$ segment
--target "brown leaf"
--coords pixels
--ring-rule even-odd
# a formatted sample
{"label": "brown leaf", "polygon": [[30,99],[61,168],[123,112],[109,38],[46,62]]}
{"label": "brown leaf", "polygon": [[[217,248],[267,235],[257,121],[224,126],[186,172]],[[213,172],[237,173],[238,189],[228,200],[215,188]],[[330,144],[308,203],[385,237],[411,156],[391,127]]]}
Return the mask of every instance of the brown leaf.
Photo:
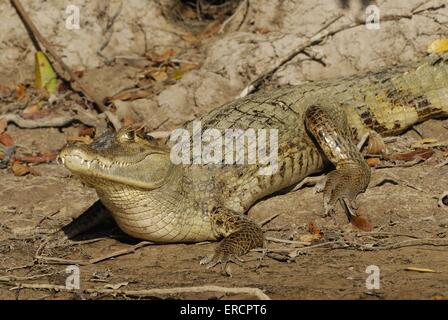
{"label": "brown leaf", "polygon": [[321,236],[323,234],[320,228],[313,222],[309,222],[308,227],[308,232],[314,235],[319,235]]}
{"label": "brown leaf", "polygon": [[0,143],[7,147],[9,147],[14,145],[14,142],[10,135],[5,132],[1,132],[3,133],[0,133]]}
{"label": "brown leaf", "polygon": [[352,225],[363,231],[372,231],[373,229],[373,228],[370,222],[366,219],[360,216],[353,216],[352,218],[351,216],[351,221],[350,221]]}
{"label": "brown leaf", "polygon": [[26,94],[26,88],[24,84],[22,83],[21,83],[16,86],[16,96],[17,100],[21,100],[25,98]]}
{"label": "brown leaf", "polygon": [[183,40],[191,44],[195,44],[201,41],[200,40],[198,37],[191,33],[189,33],[181,36]]}
{"label": "brown leaf", "polygon": [[168,77],[167,72],[161,69],[153,69],[147,73],[150,77],[157,81],[163,81],[168,79]]}
{"label": "brown leaf", "polygon": [[21,162],[37,164],[42,163],[47,163],[55,160],[57,156],[57,154],[55,153],[50,153],[46,154],[40,154],[32,156],[30,156],[16,157],[16,160]]}
{"label": "brown leaf", "polygon": [[429,158],[433,155],[434,151],[431,149],[426,149],[420,148],[413,151],[409,152],[394,154],[391,155],[387,157],[384,158],[387,160],[394,160],[411,161],[417,158],[421,158],[425,160]]}
{"label": "brown leaf", "polygon": [[21,114],[22,118],[31,120],[43,118],[49,115],[51,110],[47,109],[42,109],[40,105],[38,104],[34,104],[27,107],[23,110]]}
{"label": "brown leaf", "polygon": [[27,107],[22,111],[22,115],[27,115],[35,113],[41,110],[40,106],[38,104],[34,104],[32,105],[31,105]]}
{"label": "brown leaf", "polygon": [[93,138],[95,135],[95,131],[96,131],[95,127],[91,127],[83,125],[79,129],[78,134],[80,137],[85,136],[90,136],[88,137]]}
{"label": "brown leaf", "polygon": [[375,167],[380,163],[380,159],[378,158],[369,158],[366,160],[368,165],[370,166],[368,167]]}
{"label": "brown leaf", "polygon": [[144,98],[152,94],[150,90],[134,89],[135,88],[127,90],[126,90],[106,99],[110,101],[120,100],[123,101],[130,101],[138,99]]}
{"label": "brown leaf", "polygon": [[162,54],[161,56],[164,58],[164,61],[168,60],[170,58],[175,56],[176,52],[174,49],[166,49]]}
{"label": "brown leaf", "polygon": [[15,161],[12,165],[11,169],[14,175],[17,176],[23,176],[27,174],[31,173],[31,169],[27,166],[22,164],[18,161]]}
{"label": "brown leaf", "polygon": [[156,63],[160,63],[164,62],[175,55],[176,53],[174,49],[167,49],[161,54],[160,54],[153,52],[149,52],[144,55],[150,60]]}
{"label": "brown leaf", "polygon": [[6,129],[8,124],[6,120],[7,119],[1,118],[0,119],[0,134],[4,132]]}

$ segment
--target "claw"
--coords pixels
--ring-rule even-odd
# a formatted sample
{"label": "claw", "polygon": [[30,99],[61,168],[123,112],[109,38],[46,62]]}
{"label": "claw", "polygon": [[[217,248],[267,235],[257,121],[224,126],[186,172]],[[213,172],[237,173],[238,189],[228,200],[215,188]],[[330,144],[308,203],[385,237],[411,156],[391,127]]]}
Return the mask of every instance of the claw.
{"label": "claw", "polygon": [[232,274],[231,274],[229,262],[235,263],[236,264],[240,266],[242,266],[245,261],[236,255],[223,253],[219,252],[214,252],[216,253],[206,256],[200,260],[200,264],[202,265],[206,265],[206,269],[210,269],[214,267],[220,263],[221,265],[221,274],[232,277]]}

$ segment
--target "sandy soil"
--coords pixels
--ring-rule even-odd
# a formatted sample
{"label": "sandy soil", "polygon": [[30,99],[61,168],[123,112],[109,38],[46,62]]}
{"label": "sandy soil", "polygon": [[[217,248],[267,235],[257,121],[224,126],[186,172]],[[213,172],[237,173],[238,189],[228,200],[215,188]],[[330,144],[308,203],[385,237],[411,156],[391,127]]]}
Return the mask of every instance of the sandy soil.
{"label": "sandy soil", "polygon": [[[138,242],[121,233],[114,224],[107,224],[83,235],[80,239],[54,247],[45,242],[47,233],[72,221],[97,200],[96,194],[54,161],[46,164],[32,165],[35,173],[16,177],[10,168],[0,170],[0,299],[109,299],[111,294],[82,292],[86,288],[132,290],[207,285],[259,288],[274,299],[439,299],[448,297],[448,206],[437,202],[447,188],[448,165],[442,165],[447,158],[448,120],[428,120],[387,145],[390,155],[413,150],[412,144],[431,137],[433,155],[428,159],[408,166],[398,163],[390,168],[374,169],[370,187],[359,199],[361,213],[373,224],[373,233],[366,233],[347,224],[344,214],[340,211],[333,217],[322,217],[322,196],[309,188],[271,197],[256,204],[248,213],[251,218],[261,221],[278,213],[276,218],[264,226],[269,237],[297,241],[310,237],[309,224],[313,223],[323,232],[312,245],[331,242],[321,247],[304,248],[294,259],[284,256],[266,257],[259,263],[259,253],[250,253],[244,266],[232,265],[232,278],[221,276],[217,269],[207,270],[199,264],[200,258],[213,251],[217,243],[149,245],[122,256],[80,266],[81,290],[73,293],[31,289],[9,290],[18,283],[64,285],[66,280],[65,264],[58,264],[38,256],[86,261],[130,247]],[[383,16],[396,17],[382,23],[379,31],[366,30],[364,26],[346,27],[357,17],[365,17],[361,1],[318,1],[307,4],[297,1],[251,1],[247,9],[242,6],[222,32],[194,31],[199,40],[192,40],[191,26],[173,19],[169,1],[127,1],[120,11],[119,1],[78,1],[84,16],[82,28],[75,33],[64,30],[64,9],[68,2],[32,0],[26,2],[26,8],[40,29],[74,70],[83,70],[83,80],[100,98],[109,97],[126,88],[147,86],[148,97],[116,102],[118,118],[144,122],[148,130],[169,130],[194,117],[236,97],[246,85],[281,61],[338,14],[344,14],[329,29],[343,29],[320,43],[310,46],[278,71],[265,86],[269,87],[360,73],[388,65],[417,59],[423,56],[429,43],[447,33],[448,11],[441,1],[377,1]],[[0,115],[7,113],[20,114],[29,105],[9,94],[20,83],[30,84],[33,80],[33,47],[9,2],[3,2],[0,7],[6,18],[0,22]],[[24,129],[10,123],[6,129],[16,145],[18,155],[53,152],[62,148],[69,136],[77,135],[81,124],[74,123],[61,128]],[[142,83],[140,77],[151,62],[148,53],[161,53],[168,49],[175,49],[175,58],[197,65],[179,78]],[[250,295],[205,292],[164,295],[160,297],[240,299],[254,298]],[[380,289],[366,289],[367,268],[370,264],[380,268]],[[109,31],[107,26],[115,12],[120,12],[112,28],[110,41],[101,54],[97,53]],[[268,248],[295,251],[295,245],[268,241]],[[49,106],[50,113],[69,114],[67,104]],[[407,267],[430,269],[435,272],[407,271]]]}

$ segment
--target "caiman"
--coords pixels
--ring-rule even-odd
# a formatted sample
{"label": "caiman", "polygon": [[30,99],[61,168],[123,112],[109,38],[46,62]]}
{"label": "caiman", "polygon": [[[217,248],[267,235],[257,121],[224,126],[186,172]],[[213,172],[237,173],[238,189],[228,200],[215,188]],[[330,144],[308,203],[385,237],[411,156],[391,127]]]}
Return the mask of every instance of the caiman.
{"label": "caiman", "polygon": [[[370,178],[370,169],[356,145],[364,134],[374,131],[383,136],[397,135],[425,119],[448,116],[448,54],[430,56],[417,63],[390,67],[385,70],[360,76],[306,83],[298,86],[283,87],[269,91],[261,91],[224,105],[202,116],[194,122],[188,122],[183,126],[195,139],[207,129],[216,129],[223,134],[214,136],[215,142],[223,137],[225,129],[237,129],[244,133],[252,129],[256,132],[277,132],[276,140],[271,143],[277,147],[276,169],[269,174],[260,174],[260,169],[266,169],[266,162],[240,163],[235,149],[233,162],[221,161],[206,164],[200,161],[200,155],[187,140],[184,145],[193,152],[180,163],[174,162],[172,157],[173,139],[168,139],[162,143],[133,128],[125,128],[116,133],[105,133],[90,144],[74,144],[66,146],[59,154],[61,162],[84,182],[96,190],[100,200],[111,213],[118,226],[130,236],[160,243],[195,242],[222,239],[214,253],[201,261],[211,267],[221,262],[224,273],[229,261],[245,254],[252,249],[263,246],[264,236],[260,226],[244,214],[259,199],[296,184],[308,176],[328,168],[333,169],[327,175],[323,190],[324,212],[331,213],[339,202],[349,216],[357,214],[356,197],[367,189]],[[248,156],[252,142],[247,142],[243,156]],[[195,133],[195,123],[202,127]]]}

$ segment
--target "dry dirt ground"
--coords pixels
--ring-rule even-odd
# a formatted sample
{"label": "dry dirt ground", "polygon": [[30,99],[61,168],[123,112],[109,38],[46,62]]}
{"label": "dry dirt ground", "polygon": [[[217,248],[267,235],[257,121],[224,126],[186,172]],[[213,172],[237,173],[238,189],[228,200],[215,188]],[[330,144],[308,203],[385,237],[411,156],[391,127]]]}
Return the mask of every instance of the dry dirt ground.
{"label": "dry dirt ground", "polygon": [[[266,241],[271,254],[259,260],[260,252],[249,253],[243,266],[231,265],[233,277],[221,276],[217,269],[207,270],[199,264],[200,259],[214,250],[217,243],[149,245],[116,257],[94,260],[131,247],[139,242],[121,233],[112,223],[84,234],[78,240],[56,245],[47,241],[48,233],[69,223],[97,200],[96,194],[54,161],[32,166],[33,173],[15,177],[11,165],[0,171],[0,299],[102,299],[135,297],[129,292],[135,290],[209,285],[258,288],[274,299],[448,299],[448,199],[441,197],[448,190],[447,163],[448,120],[428,120],[386,145],[389,154],[408,153],[418,146],[430,150],[430,156],[391,163],[380,161],[385,168],[374,168],[370,187],[359,199],[361,213],[372,225],[373,231],[365,232],[350,225],[341,211],[332,217],[322,217],[322,196],[309,187],[259,201],[248,213],[250,217],[260,222],[274,215],[274,219],[264,225],[268,237],[286,240],[292,243]],[[212,16],[209,21],[198,23],[194,11],[180,14],[195,21],[181,21],[173,14],[172,1],[127,0],[122,7],[119,1],[70,1],[81,7],[83,27],[75,32],[64,29],[64,10],[69,2],[33,0],[24,5],[31,17],[70,67],[83,73],[82,79],[99,98],[111,97],[127,87],[147,92],[145,96],[114,100],[117,117],[122,123],[142,121],[149,131],[170,130],[187,120],[235,98],[249,83],[281,62],[322,28],[334,34],[312,43],[282,66],[265,85],[269,87],[361,73],[392,64],[422,58],[431,40],[446,36],[448,29],[448,9],[442,1],[376,1],[382,16],[388,17],[377,31],[368,30],[356,21],[365,18],[365,1],[243,1],[234,10],[233,18]],[[9,2],[2,2],[0,29],[0,118],[5,114],[19,114],[37,100],[28,93],[32,92],[34,48]],[[17,146],[17,157],[61,150],[69,137],[77,136],[82,125],[75,122],[62,127],[29,129],[10,122],[5,131]],[[75,260],[80,267],[81,290],[73,292],[57,291],[38,287],[42,285],[65,285],[67,260]],[[56,114],[69,116],[74,102],[80,102],[76,95],[67,94],[54,104],[42,102],[44,116],[33,119],[39,124]],[[204,292],[198,293],[149,294],[145,297],[244,299],[255,297],[251,294]],[[366,288],[366,268],[373,265],[380,269],[380,289]],[[153,72],[154,60],[172,63],[161,76]],[[24,84],[27,94],[21,98],[16,85]],[[181,65],[188,66],[174,77],[170,72]],[[308,246],[297,243],[314,236],[315,240]],[[321,233],[308,229],[311,222]],[[20,288],[23,283],[37,288]],[[171,49],[175,55],[166,54]]]}

